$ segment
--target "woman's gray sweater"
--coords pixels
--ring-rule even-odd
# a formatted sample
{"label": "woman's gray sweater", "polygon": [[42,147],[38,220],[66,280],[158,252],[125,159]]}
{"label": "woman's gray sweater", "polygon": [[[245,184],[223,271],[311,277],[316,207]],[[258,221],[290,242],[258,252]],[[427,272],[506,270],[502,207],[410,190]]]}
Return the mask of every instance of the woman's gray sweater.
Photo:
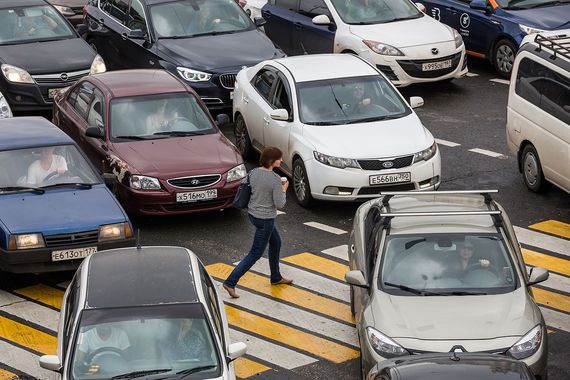
{"label": "woman's gray sweater", "polygon": [[251,191],[251,197],[248,206],[248,213],[257,218],[264,219],[271,219],[275,218],[277,214],[276,210],[283,208],[286,202],[286,193],[282,191],[282,186],[280,176],[274,172],[255,167],[249,174]]}

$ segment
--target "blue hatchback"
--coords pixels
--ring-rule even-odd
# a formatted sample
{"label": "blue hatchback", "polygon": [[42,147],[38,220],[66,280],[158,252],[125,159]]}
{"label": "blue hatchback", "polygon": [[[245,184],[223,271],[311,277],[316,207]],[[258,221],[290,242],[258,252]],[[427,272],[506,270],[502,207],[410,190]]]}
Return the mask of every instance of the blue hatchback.
{"label": "blue hatchback", "polygon": [[82,258],[100,250],[134,245],[134,241],[131,223],[126,214],[94,168],[71,138],[44,118],[36,117],[25,117],[0,120],[0,219],[0,269],[15,273],[69,270],[77,268]]}
{"label": "blue hatchback", "polygon": [[491,61],[500,75],[509,78],[511,73],[515,56],[522,40],[527,34],[543,31],[566,29],[570,27],[570,0],[441,0],[420,0],[426,7],[426,13],[438,20],[456,29],[462,35],[468,54]]}

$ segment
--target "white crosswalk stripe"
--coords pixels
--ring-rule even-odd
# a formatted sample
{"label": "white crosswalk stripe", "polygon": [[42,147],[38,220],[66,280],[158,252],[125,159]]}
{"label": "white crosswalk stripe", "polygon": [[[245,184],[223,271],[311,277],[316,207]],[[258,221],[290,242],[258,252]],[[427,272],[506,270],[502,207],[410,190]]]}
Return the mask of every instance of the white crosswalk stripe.
{"label": "white crosswalk stripe", "polygon": [[315,222],[307,222],[302,224],[324,231],[334,234],[339,235],[345,234],[348,232],[347,231],[330,226],[321,223]]}
{"label": "white crosswalk stripe", "polygon": [[348,253],[348,245],[341,245],[336,247],[335,247],[324,250],[322,252],[328,255],[338,258],[342,260],[347,261],[349,260]]}
{"label": "white crosswalk stripe", "polygon": [[53,372],[44,370],[39,366],[39,357],[23,349],[0,340],[0,362],[1,362],[17,370],[25,373],[37,379],[55,379],[55,375]]}
{"label": "white crosswalk stripe", "polygon": [[0,291],[0,310],[18,317],[48,329],[54,332],[57,332],[58,326],[59,314],[57,311],[47,308],[4,291]]}
{"label": "white crosswalk stripe", "polygon": [[545,234],[534,231],[524,228],[513,226],[519,243],[536,247],[562,255],[570,257],[570,240],[561,239]]}

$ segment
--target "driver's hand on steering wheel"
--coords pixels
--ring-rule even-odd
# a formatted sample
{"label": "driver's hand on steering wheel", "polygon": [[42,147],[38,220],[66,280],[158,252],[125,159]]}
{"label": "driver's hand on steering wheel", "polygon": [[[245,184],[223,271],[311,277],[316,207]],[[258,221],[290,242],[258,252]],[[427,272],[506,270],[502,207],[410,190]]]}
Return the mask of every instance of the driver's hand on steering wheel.
{"label": "driver's hand on steering wheel", "polygon": [[371,99],[369,98],[364,98],[363,100],[362,98],[361,104],[365,106],[369,105],[371,103]]}
{"label": "driver's hand on steering wheel", "polygon": [[57,174],[60,175],[64,174],[66,171],[64,168],[58,168],[57,170]]}
{"label": "driver's hand on steering wheel", "polygon": [[485,267],[489,267],[490,263],[490,260],[486,259],[481,259],[480,258],[479,263],[481,266],[482,267],[487,268]]}

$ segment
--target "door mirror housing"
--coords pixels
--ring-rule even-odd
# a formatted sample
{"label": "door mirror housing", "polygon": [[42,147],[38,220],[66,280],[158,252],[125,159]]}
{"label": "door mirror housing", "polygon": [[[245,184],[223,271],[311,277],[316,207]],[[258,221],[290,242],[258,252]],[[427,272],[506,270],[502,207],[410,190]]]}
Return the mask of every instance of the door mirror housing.
{"label": "door mirror housing", "polygon": [[427,8],[426,10],[425,4],[424,6],[422,3],[417,2],[413,4],[415,4],[415,5],[421,12],[426,13]]}
{"label": "door mirror housing", "polygon": [[41,368],[52,371],[57,372],[61,372],[62,366],[59,357],[56,355],[44,355],[40,357],[39,362]]}
{"label": "door mirror housing", "polygon": [[117,177],[112,173],[104,173],[103,172],[102,177],[106,186],[112,188],[117,182]]}
{"label": "door mirror housing", "polygon": [[104,133],[102,129],[98,127],[95,127],[91,126],[86,129],[85,134],[88,138],[89,137],[100,139],[104,139],[105,138]]}
{"label": "door mirror housing", "polygon": [[141,29],[136,29],[132,30],[127,33],[127,37],[130,39],[146,39],[147,34]]}
{"label": "door mirror housing", "polygon": [[255,17],[253,21],[254,21],[255,26],[258,28],[266,24],[266,20],[262,17]]}
{"label": "door mirror housing", "polygon": [[424,105],[424,101],[422,97],[415,96],[411,96],[413,97],[410,97],[410,104],[411,108],[418,108],[423,106]]}
{"label": "door mirror housing", "polygon": [[529,279],[526,285],[531,286],[540,283],[547,280],[549,277],[549,271],[541,267],[531,267],[529,275]]}
{"label": "door mirror housing", "polygon": [[318,15],[313,18],[312,19],[313,24],[318,25],[331,25],[332,23],[328,16],[326,15]]}
{"label": "door mirror housing", "polygon": [[228,362],[230,362],[242,356],[246,353],[247,349],[247,345],[245,343],[241,342],[237,342],[229,345],[228,350]]}
{"label": "door mirror housing", "polygon": [[76,26],[76,30],[79,35],[82,36],[88,32],[88,27],[87,25],[82,23],[83,24],[79,24]]}
{"label": "door mirror housing", "polygon": [[365,279],[363,274],[362,271],[358,270],[353,270],[345,273],[345,280],[348,284],[359,287],[364,288],[368,288],[368,284]]}
{"label": "door mirror housing", "polygon": [[287,110],[285,109],[276,109],[272,111],[271,110],[270,116],[273,120],[284,121],[288,121],[289,119],[289,114]]}
{"label": "door mirror housing", "polygon": [[494,12],[494,8],[486,1],[488,0],[473,0],[469,5],[471,9],[480,10],[482,10],[488,13],[492,13]]}
{"label": "door mirror housing", "polygon": [[226,114],[218,114],[216,117],[216,123],[219,127],[220,126],[230,123],[230,119],[228,115]]}

